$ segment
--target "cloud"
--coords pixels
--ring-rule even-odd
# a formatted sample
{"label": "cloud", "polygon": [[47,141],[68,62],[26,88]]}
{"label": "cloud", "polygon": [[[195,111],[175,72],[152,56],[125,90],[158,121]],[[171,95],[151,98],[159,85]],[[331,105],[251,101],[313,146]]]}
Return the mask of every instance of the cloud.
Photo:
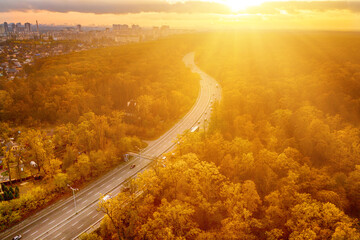
{"label": "cloud", "polygon": [[360,1],[286,1],[282,2],[268,2],[264,3],[260,6],[252,7],[246,10],[247,13],[258,14],[274,14],[279,13],[280,10],[284,10],[290,13],[295,14],[301,11],[309,11],[322,12],[334,10],[347,10],[354,13],[360,13]]}
{"label": "cloud", "polygon": [[51,1],[47,0],[0,0],[0,12],[37,10],[43,10],[55,12],[77,12],[84,13],[107,14],[124,14],[146,12],[164,12],[187,13],[209,13],[226,14],[231,12],[228,7],[222,4],[213,2],[192,1],[184,2],[179,2],[171,4],[167,2],[157,0],[137,2],[135,1],[106,1],[108,2],[100,1],[65,1],[55,0]]}
{"label": "cloud", "polygon": [[[73,12],[103,14],[123,14],[147,12],[184,13],[202,13],[225,14],[231,13],[229,7],[220,3],[212,2],[207,2],[196,0],[189,0],[182,2],[175,1],[175,3],[169,4],[170,1],[158,0],[104,0],[102,1],[88,0],[16,0],[0,0],[0,12],[39,10],[44,10],[52,12],[61,12],[59,13]],[[249,8],[243,11],[244,13],[263,14],[277,14],[282,10],[295,14],[301,10],[318,11],[341,10],[348,10],[355,13],[360,13],[360,1],[282,1],[280,2],[266,2],[259,6]]]}

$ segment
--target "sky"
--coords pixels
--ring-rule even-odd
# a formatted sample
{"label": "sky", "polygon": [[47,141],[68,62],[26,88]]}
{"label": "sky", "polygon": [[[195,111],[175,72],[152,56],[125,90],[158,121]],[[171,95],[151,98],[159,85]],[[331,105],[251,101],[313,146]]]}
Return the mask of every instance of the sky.
{"label": "sky", "polygon": [[41,24],[70,25],[80,24],[84,26],[110,26],[114,24],[138,24],[145,27],[164,25],[169,25],[173,28],[200,29],[309,29],[355,31],[360,30],[360,1],[323,0],[305,1],[292,1],[280,0],[276,1],[260,0],[245,1],[241,0],[100,0],[0,0],[0,22],[27,22],[34,23],[37,19]]}

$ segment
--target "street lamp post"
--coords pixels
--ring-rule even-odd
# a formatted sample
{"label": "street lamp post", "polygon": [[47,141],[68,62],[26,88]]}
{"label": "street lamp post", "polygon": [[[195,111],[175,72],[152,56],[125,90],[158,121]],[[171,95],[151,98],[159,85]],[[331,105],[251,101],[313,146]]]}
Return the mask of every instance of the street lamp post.
{"label": "street lamp post", "polygon": [[141,163],[141,148],[137,147],[137,148],[139,151],[139,157]]}
{"label": "street lamp post", "polygon": [[76,196],[75,191],[76,191],[80,190],[78,188],[74,188],[69,185],[69,184],[66,185],[72,190],[73,194],[74,202],[75,210],[75,214],[77,214],[76,203]]}
{"label": "street lamp post", "polygon": [[206,140],[206,128],[207,118],[205,118],[204,121],[204,137]]}

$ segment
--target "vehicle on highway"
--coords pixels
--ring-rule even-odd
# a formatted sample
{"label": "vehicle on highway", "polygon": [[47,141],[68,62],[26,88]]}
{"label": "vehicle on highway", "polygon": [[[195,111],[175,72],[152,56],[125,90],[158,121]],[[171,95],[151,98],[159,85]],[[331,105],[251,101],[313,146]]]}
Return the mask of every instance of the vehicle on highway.
{"label": "vehicle on highway", "polygon": [[20,235],[18,235],[14,237],[13,240],[19,240],[23,237]]}
{"label": "vehicle on highway", "polygon": [[106,195],[101,199],[105,202],[110,199],[111,199],[111,196],[108,194]]}
{"label": "vehicle on highway", "polygon": [[[77,214],[73,214],[73,212],[65,213],[63,205],[57,205],[49,207],[50,211],[41,212],[36,218],[31,219],[31,225],[29,222],[28,227],[17,228],[15,225],[14,231],[5,234],[8,236],[0,235],[0,239],[12,239],[15,235],[24,234],[24,238],[16,238],[21,240],[26,239],[58,239],[57,234],[61,233],[64,239],[72,239],[79,235],[86,228],[91,226],[99,220],[98,218],[91,218],[86,216],[99,216],[97,211],[97,206],[99,199],[103,203],[109,204],[117,193],[122,189],[118,187],[112,191],[114,186],[121,186],[127,184],[125,177],[128,173],[135,174],[135,172],[140,172],[143,166],[139,167],[131,164],[136,164],[141,161],[130,163],[135,160],[133,158],[138,159],[136,152],[133,156],[129,156],[128,161],[125,166],[117,168],[105,175],[104,177],[89,185],[91,188],[83,190],[76,198],[76,202],[80,207]],[[198,131],[202,130],[202,125],[204,117],[203,111],[208,108],[208,102],[213,92],[219,93],[221,89],[214,89],[214,83],[209,84],[209,79],[202,79],[202,86],[201,90],[203,94],[199,94],[198,100],[189,114],[183,118],[183,123],[174,125],[168,132],[160,137],[158,141],[151,142],[148,148],[144,149],[140,154],[146,156],[158,156],[158,154],[167,152],[173,144],[173,139],[185,131],[190,131],[189,127],[198,125]],[[55,228],[53,224],[46,224],[42,223],[43,219],[48,218],[59,218],[65,220],[57,223]],[[73,197],[66,199],[66,204],[73,207]],[[77,228],[71,225],[76,222],[83,224],[85,226]],[[166,160],[162,160],[162,166],[166,169],[168,164]],[[136,190],[126,187],[122,190],[131,192]],[[177,144],[184,144],[182,140],[178,140]],[[200,124],[196,124],[199,118],[201,119]],[[113,194],[106,195],[110,190]],[[72,216],[71,220],[67,221],[69,216]],[[100,198],[99,192],[104,194]],[[169,161],[173,157],[168,156]],[[38,235],[33,233],[39,231]],[[207,115],[211,115],[209,110]],[[128,171],[131,167],[132,171]],[[35,235],[29,236],[32,233]],[[41,233],[39,228],[41,226]]]}
{"label": "vehicle on highway", "polygon": [[193,133],[199,130],[199,126],[195,126],[191,128],[190,132]]}
{"label": "vehicle on highway", "polygon": [[131,165],[130,169],[136,168],[134,167],[137,165],[134,164],[132,165]]}

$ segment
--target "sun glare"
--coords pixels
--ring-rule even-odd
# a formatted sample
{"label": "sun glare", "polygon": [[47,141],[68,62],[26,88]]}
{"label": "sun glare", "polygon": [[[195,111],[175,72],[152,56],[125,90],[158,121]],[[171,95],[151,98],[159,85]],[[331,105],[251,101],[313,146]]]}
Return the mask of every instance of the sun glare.
{"label": "sun glare", "polygon": [[237,12],[241,10],[245,10],[247,8],[252,6],[256,6],[261,4],[267,0],[253,0],[249,1],[245,0],[225,0],[225,2],[224,2],[233,12]]}

